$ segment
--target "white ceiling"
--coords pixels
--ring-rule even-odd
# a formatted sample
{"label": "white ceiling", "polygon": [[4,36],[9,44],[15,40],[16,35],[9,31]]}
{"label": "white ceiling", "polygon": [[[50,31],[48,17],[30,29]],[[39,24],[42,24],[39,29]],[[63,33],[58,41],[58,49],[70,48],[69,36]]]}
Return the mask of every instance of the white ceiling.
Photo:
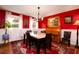
{"label": "white ceiling", "polygon": [[[55,14],[67,11],[79,8],[79,5],[39,5],[40,9],[39,12],[40,10],[40,17],[43,17]],[[35,5],[0,5],[0,8],[6,10],[14,12],[23,14],[31,16],[37,17],[37,13],[38,11],[37,7],[39,6]]]}

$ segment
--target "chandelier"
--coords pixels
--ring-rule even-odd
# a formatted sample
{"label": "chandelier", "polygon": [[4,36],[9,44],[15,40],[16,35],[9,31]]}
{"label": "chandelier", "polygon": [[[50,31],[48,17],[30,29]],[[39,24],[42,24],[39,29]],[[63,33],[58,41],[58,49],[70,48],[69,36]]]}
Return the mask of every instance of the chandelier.
{"label": "chandelier", "polygon": [[38,7],[38,15],[37,19],[39,20],[39,15],[40,15],[39,11],[40,7],[38,5],[37,9]]}
{"label": "chandelier", "polygon": [[37,10],[38,8],[37,13],[37,18],[36,16],[35,21],[39,21],[39,16],[40,14],[39,10],[40,12],[40,7],[38,5]]}

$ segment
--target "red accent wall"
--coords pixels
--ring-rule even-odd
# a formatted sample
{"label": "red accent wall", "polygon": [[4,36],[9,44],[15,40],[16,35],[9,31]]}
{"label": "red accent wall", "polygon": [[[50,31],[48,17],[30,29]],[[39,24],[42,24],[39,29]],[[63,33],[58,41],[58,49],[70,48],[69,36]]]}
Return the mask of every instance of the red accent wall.
{"label": "red accent wall", "polygon": [[46,28],[47,26],[47,20],[45,19],[46,20],[39,19],[39,20],[38,24],[39,28]]}
{"label": "red accent wall", "polygon": [[5,11],[4,10],[0,10],[0,28],[4,28],[5,26]]}
{"label": "red accent wall", "polygon": [[31,24],[29,22],[30,16],[23,15],[23,28],[29,28],[29,24]]}
{"label": "red accent wall", "polygon": [[[74,9],[76,10],[73,10],[61,13],[54,15],[44,17],[43,21],[41,21],[40,20],[39,25],[40,23],[39,28],[43,28],[43,25],[41,23],[43,22],[46,28],[47,26],[47,20],[50,18],[52,18],[56,16],[59,16],[60,18],[61,29],[76,29],[76,27],[77,26],[73,25],[76,20],[79,20],[79,9]],[[70,24],[65,24],[64,21],[65,16],[72,16],[72,23]]]}

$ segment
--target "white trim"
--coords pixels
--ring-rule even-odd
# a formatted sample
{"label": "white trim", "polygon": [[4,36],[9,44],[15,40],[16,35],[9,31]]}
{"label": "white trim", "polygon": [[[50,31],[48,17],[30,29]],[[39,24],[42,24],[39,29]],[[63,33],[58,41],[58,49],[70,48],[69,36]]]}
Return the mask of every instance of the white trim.
{"label": "white trim", "polygon": [[63,38],[64,31],[70,31],[71,33],[70,43],[73,45],[76,45],[76,37],[77,39],[76,33],[77,31],[73,29],[62,29],[61,32],[61,38]]}

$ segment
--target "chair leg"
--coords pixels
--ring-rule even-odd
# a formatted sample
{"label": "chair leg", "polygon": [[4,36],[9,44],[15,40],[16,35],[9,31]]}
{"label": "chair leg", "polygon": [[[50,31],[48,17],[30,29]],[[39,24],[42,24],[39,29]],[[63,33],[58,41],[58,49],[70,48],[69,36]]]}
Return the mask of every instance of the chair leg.
{"label": "chair leg", "polygon": [[68,46],[70,46],[70,42],[68,42]]}
{"label": "chair leg", "polygon": [[46,49],[45,47],[44,52],[46,55]]}
{"label": "chair leg", "polygon": [[39,53],[40,55],[40,47],[37,47],[37,51],[36,49],[38,55]]}
{"label": "chair leg", "polygon": [[29,42],[29,49],[31,49],[31,42]]}

